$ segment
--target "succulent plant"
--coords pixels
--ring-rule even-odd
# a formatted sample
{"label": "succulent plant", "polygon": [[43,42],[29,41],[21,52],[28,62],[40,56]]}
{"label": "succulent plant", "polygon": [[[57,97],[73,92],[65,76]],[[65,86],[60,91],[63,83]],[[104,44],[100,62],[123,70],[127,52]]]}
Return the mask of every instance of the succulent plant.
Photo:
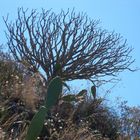
{"label": "succulent plant", "polygon": [[91,88],[91,92],[94,99],[96,99],[96,86],[94,84]]}
{"label": "succulent plant", "polygon": [[61,93],[62,93],[62,81],[60,77],[57,77],[53,79],[52,80],[49,85],[47,91],[47,93],[45,97],[45,106],[48,110],[49,109],[54,105],[55,105],[59,98]]}
{"label": "succulent plant", "polygon": [[77,102],[82,100],[82,98],[83,100],[87,92],[87,90],[82,90],[77,94],[71,94],[65,95],[61,97],[61,100],[68,102]]}
{"label": "succulent plant", "polygon": [[26,140],[36,140],[36,139],[39,135],[43,127],[45,118],[46,116],[47,108],[43,106],[39,109],[39,110],[34,116],[32,120],[27,133]]}
{"label": "succulent plant", "polygon": [[43,127],[44,123],[48,110],[49,110],[53,107],[52,106],[56,104],[62,91],[62,81],[60,77],[54,77],[56,78],[52,79],[48,87],[48,88],[45,98],[45,102],[44,106],[41,107],[37,113],[36,113],[31,121],[31,123],[28,129],[27,133],[26,140],[36,140],[40,133]]}

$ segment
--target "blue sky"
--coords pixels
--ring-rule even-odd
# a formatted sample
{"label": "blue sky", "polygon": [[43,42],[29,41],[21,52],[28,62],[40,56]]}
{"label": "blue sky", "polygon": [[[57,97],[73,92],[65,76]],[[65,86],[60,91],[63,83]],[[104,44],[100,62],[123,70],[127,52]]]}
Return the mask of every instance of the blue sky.
{"label": "blue sky", "polygon": [[[133,67],[139,67],[140,69],[140,42],[139,44],[140,38],[140,15],[139,17],[140,9],[140,0],[13,0],[11,1],[7,0],[3,0],[5,1],[1,1],[0,12],[0,44],[5,44],[6,42],[4,31],[6,28],[2,19],[2,16],[6,16],[8,12],[10,16],[10,18],[14,20],[15,15],[16,16],[18,7],[22,7],[26,8],[33,9],[35,8],[39,10],[43,8],[47,10],[52,8],[52,11],[57,12],[58,12],[62,9],[67,10],[69,7],[70,9],[75,8],[76,13],[77,12],[86,12],[89,17],[93,19],[100,19],[101,23],[100,25],[103,29],[107,29],[111,31],[115,30],[116,33],[119,33],[127,39],[129,45],[133,47],[134,49],[132,53],[133,58],[136,59],[135,64],[134,62]],[[140,105],[140,89],[139,85],[140,81],[140,71],[138,71],[134,73],[128,72],[124,72],[120,74],[119,78],[123,79],[111,90],[111,94],[109,94],[109,98],[113,100],[117,97],[121,97],[126,100],[128,100],[129,105]],[[106,89],[108,89],[113,86],[112,84],[108,84],[101,88],[102,92]]]}

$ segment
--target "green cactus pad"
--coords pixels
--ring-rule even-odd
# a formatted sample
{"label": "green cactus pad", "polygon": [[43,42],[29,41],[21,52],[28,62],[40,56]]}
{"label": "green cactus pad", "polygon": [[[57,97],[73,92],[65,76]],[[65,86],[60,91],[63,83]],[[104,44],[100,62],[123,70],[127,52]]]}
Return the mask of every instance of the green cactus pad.
{"label": "green cactus pad", "polygon": [[36,140],[40,133],[43,127],[45,118],[46,116],[47,111],[46,107],[42,106],[39,110],[34,116],[29,127],[26,137],[26,140]]}
{"label": "green cactus pad", "polygon": [[45,105],[47,109],[51,109],[52,106],[56,104],[58,100],[60,95],[62,92],[62,81],[60,77],[55,77],[50,83],[48,87],[47,93],[45,99]]}

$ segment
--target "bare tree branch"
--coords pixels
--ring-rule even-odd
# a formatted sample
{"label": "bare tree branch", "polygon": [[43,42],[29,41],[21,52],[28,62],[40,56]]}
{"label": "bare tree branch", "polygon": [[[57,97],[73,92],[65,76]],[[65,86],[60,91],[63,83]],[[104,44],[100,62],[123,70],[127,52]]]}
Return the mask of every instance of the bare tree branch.
{"label": "bare tree branch", "polygon": [[30,66],[30,69],[33,71],[43,70],[46,75],[46,80],[50,80],[52,78],[57,75],[61,76],[66,81],[70,80],[79,79],[88,79],[93,81],[97,81],[99,77],[110,76],[117,76],[118,73],[126,69],[132,71],[129,67],[134,61],[130,55],[132,48],[128,47],[126,41],[120,35],[113,32],[109,32],[98,27],[98,21],[94,21],[90,19],[83,13],[76,14],[73,9],[70,13],[69,9],[67,12],[61,11],[60,14],[56,14],[50,11],[51,10],[46,11],[42,9],[42,13],[38,14],[36,10],[32,10],[28,16],[28,10],[23,10],[22,8],[18,10],[18,16],[15,22],[9,22],[8,18],[4,19],[6,26],[8,30],[7,34],[8,44],[10,50],[13,54],[14,58],[18,61]]}

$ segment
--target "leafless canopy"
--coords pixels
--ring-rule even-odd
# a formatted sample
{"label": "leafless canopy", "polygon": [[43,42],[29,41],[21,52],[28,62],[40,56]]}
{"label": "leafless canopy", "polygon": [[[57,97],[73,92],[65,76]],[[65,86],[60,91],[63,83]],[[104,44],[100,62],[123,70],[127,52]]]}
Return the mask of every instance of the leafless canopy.
{"label": "leafless canopy", "polygon": [[8,41],[8,46],[14,57],[17,61],[21,62],[27,66],[29,66],[32,71],[38,71],[45,73],[46,80],[49,80],[53,77],[57,75],[61,76],[64,80],[85,79],[96,81],[98,78],[106,76],[117,76],[118,73],[126,69],[131,70],[129,67],[134,61],[129,54],[133,49],[127,46],[126,41],[120,35],[113,32],[109,32],[98,27],[98,21],[94,21],[88,18],[85,14],[81,13],[77,14],[73,11],[68,11],[66,12],[62,11],[58,14],[56,14],[50,10],[47,11],[43,10],[39,14],[36,10],[32,10],[30,14],[28,10],[23,10],[22,8],[18,10],[18,14],[17,19],[13,22],[9,22],[8,18],[4,18],[5,23],[8,30],[6,34]]}

